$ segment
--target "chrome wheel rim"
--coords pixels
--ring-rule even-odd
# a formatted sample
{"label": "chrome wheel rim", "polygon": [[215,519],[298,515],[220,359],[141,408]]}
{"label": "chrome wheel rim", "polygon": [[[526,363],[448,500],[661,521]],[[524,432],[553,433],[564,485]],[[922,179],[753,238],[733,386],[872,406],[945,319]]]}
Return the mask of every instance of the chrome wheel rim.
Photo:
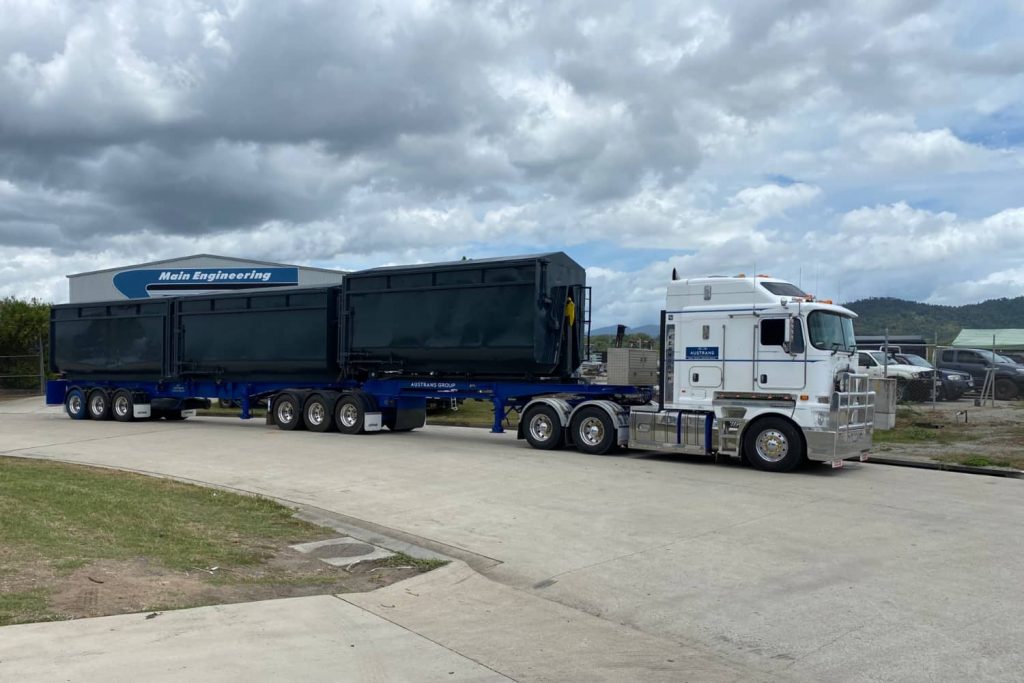
{"label": "chrome wheel rim", "polygon": [[124,396],[120,396],[115,399],[113,406],[115,413],[120,417],[124,417],[128,415],[130,408],[128,398]]}
{"label": "chrome wheel rim", "polygon": [[537,441],[544,442],[551,438],[554,430],[552,421],[548,415],[543,413],[539,413],[532,418],[530,422],[530,433]]}
{"label": "chrome wheel rim", "polygon": [[81,413],[82,409],[82,399],[79,395],[75,394],[70,397],[68,402],[68,406],[69,410],[72,414],[77,415]]}
{"label": "chrome wheel rim", "polygon": [[354,427],[358,421],[358,409],[353,403],[345,403],[341,408],[339,412],[339,421],[346,427]]}
{"label": "chrome wheel rim", "polygon": [[605,434],[605,428],[601,419],[597,417],[588,417],[581,421],[578,431],[579,440],[589,446],[597,446],[604,440]]}
{"label": "chrome wheel rim", "polygon": [[778,430],[770,429],[764,431],[759,434],[756,440],[755,447],[758,457],[767,462],[777,462],[785,458],[789,451],[788,438]]}
{"label": "chrome wheel rim", "polygon": [[283,401],[278,405],[277,414],[278,423],[289,424],[294,420],[295,416],[294,406],[291,401]]}
{"label": "chrome wheel rim", "polygon": [[92,414],[99,415],[103,413],[105,409],[105,401],[102,395],[98,394],[90,398],[90,407]]}
{"label": "chrome wheel rim", "polygon": [[323,404],[319,402],[315,402],[308,407],[307,412],[307,418],[310,424],[317,426],[322,425],[326,416],[326,412]]}

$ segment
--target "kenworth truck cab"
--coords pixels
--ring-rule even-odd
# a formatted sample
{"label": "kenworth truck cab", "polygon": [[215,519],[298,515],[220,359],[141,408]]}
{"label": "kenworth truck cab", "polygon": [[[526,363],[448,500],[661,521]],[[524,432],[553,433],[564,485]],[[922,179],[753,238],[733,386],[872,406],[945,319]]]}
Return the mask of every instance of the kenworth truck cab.
{"label": "kenworth truck cab", "polygon": [[741,457],[760,470],[790,471],[806,460],[828,462],[837,468],[848,458],[866,459],[873,433],[874,393],[869,390],[867,375],[858,373],[853,323],[856,314],[829,301],[818,301],[789,282],[764,276],[670,280],[662,319],[659,400],[646,405],[618,406],[609,401],[571,402],[540,396],[524,408],[521,434],[536,447],[545,448],[552,431],[568,430],[567,440],[585,452],[605,453],[617,444],[635,449]]}

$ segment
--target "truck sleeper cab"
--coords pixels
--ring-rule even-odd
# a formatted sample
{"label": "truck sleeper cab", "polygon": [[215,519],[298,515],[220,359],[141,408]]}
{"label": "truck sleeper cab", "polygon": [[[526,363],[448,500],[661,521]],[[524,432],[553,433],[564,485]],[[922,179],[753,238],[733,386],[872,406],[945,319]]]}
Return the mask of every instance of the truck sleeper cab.
{"label": "truck sleeper cab", "polygon": [[553,448],[564,430],[566,440],[587,452],[606,452],[614,447],[740,457],[762,470],[789,471],[805,460],[828,462],[839,467],[846,458],[865,458],[872,441],[875,394],[869,390],[868,376],[857,372],[853,323],[854,313],[830,302],[816,301],[788,282],[760,276],[753,278],[706,278],[669,282],[666,311],[662,312],[660,401],[631,407],[539,397],[524,412],[522,435],[538,448]]}

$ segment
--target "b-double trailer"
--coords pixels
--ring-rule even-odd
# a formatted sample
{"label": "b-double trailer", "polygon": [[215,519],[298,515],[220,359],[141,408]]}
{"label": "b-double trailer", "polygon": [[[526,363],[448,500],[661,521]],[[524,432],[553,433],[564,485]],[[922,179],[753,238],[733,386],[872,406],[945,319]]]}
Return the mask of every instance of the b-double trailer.
{"label": "b-double trailer", "polygon": [[576,374],[585,349],[589,296],[584,269],[562,252],[523,257],[374,269],[348,274],[340,286],[55,306],[51,315],[51,366],[62,377],[47,384],[47,403],[62,404],[73,419],[185,419],[215,398],[239,403],[246,419],[257,401],[267,401],[270,420],[280,428],[351,433],[409,430],[424,426],[427,400],[483,399],[494,403],[493,431],[499,432],[510,410],[522,414],[517,433],[535,448],[552,450],[569,444],[586,453],[604,454],[619,447],[742,457],[763,470],[788,471],[808,459],[840,465],[845,458],[864,456],[871,444],[874,395],[856,369],[852,311],[811,298],[789,283],[761,276],[670,281],[662,321],[658,387],[590,384]]}

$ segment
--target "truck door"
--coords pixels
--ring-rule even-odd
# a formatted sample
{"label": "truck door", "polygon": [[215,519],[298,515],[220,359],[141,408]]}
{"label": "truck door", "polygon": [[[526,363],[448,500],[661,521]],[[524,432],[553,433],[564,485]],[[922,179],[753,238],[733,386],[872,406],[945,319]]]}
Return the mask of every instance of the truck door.
{"label": "truck door", "polygon": [[689,388],[689,396],[701,398],[709,396],[709,392],[723,387],[724,365],[723,333],[720,320],[695,320],[686,325],[686,333],[682,350],[686,369],[685,383]]}
{"label": "truck door", "polygon": [[[806,383],[806,353],[801,319],[784,316],[761,318],[756,328],[754,367],[756,386],[760,389],[802,389]],[[787,325],[792,325],[788,351],[786,348]]]}

